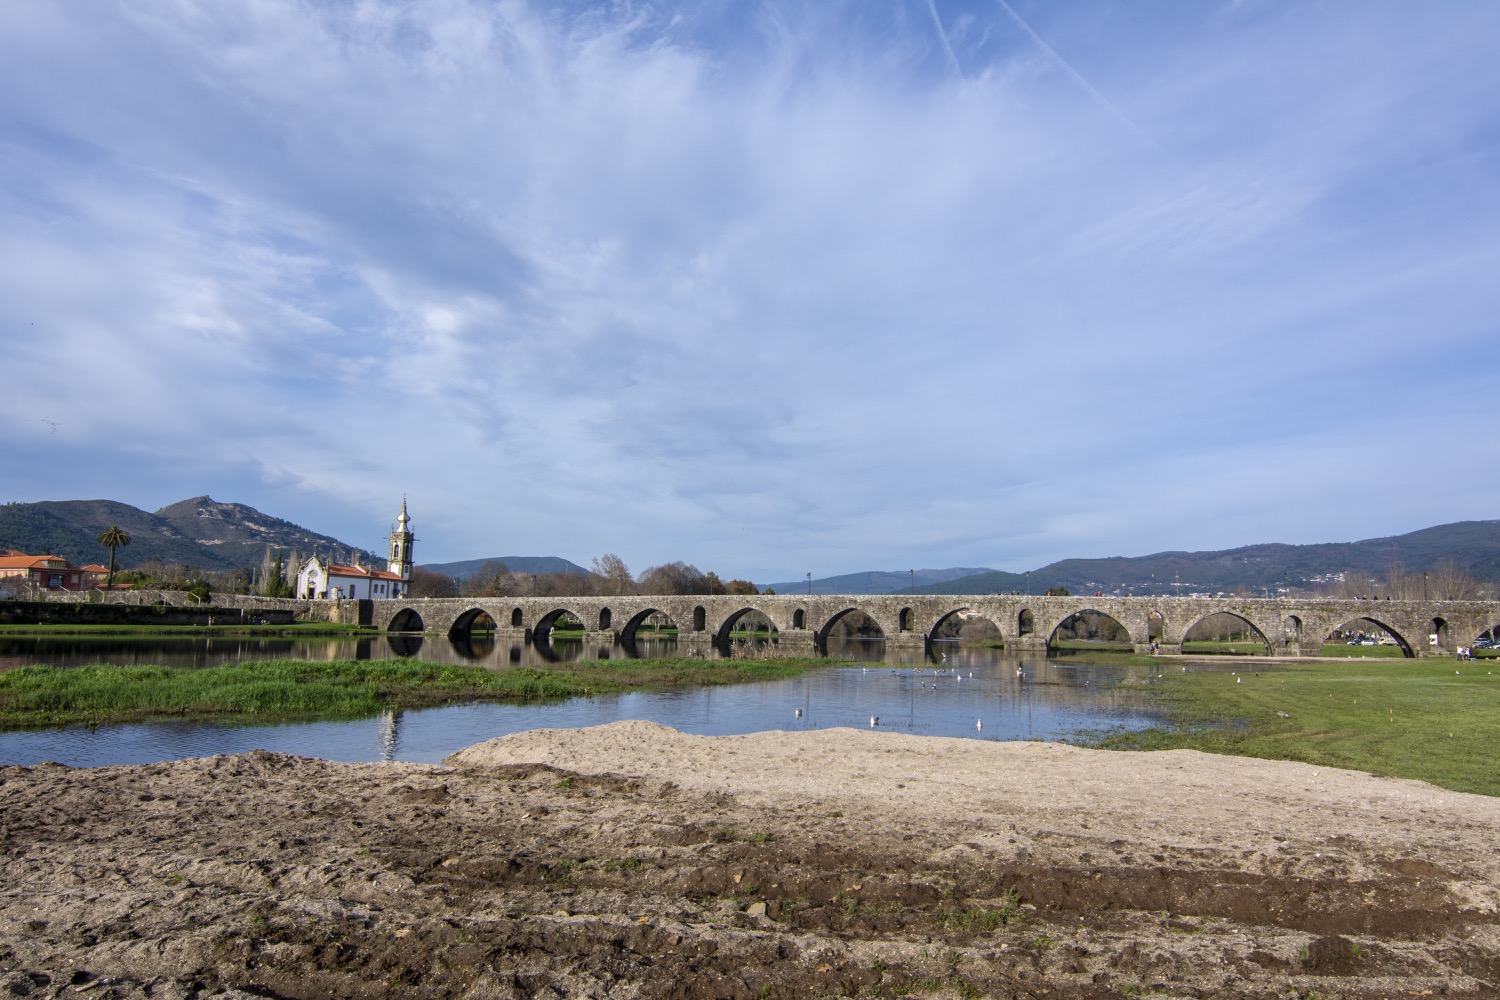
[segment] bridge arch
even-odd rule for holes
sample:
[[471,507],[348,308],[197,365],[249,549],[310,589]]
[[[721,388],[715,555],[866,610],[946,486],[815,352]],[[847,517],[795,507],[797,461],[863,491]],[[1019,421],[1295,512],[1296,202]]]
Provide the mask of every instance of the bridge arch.
[[475,631],[493,631],[498,628],[498,624],[493,617],[484,608],[474,607],[464,611],[455,618],[448,629],[448,635],[450,639],[468,635]]
[[1130,630],[1114,616],[1091,606],[1086,606],[1069,611],[1058,618],[1046,633],[1046,642],[1049,649],[1054,649],[1060,640],[1059,631],[1086,629],[1090,637],[1083,640],[1104,643],[1127,644],[1133,641]]
[[1018,636],[1026,636],[1034,634],[1035,630],[1035,616],[1033,611],[1028,608],[1023,608],[1017,613],[1016,622],[1016,632]]
[[394,613],[387,624],[386,631],[391,632],[425,632],[425,624],[421,616],[414,608],[404,607]]
[[551,632],[558,627],[560,621],[570,624],[576,622],[583,627],[584,620],[580,615],[568,608],[557,608],[548,612],[538,619],[533,629],[533,634],[539,638],[544,637],[550,637]]
[[[971,606],[966,605],[946,611],[939,616],[925,634],[926,641],[930,642],[961,637],[961,630],[971,621],[983,622],[987,632],[992,631],[994,639],[998,640],[1003,637],[1003,631],[992,616]],[[991,637],[986,635],[981,638],[987,639]]]
[[1469,646],[1473,644],[1474,640],[1483,639],[1494,641],[1500,638],[1500,623],[1491,624],[1491,619],[1482,612],[1473,629],[1474,633],[1469,640]]
[[1277,646],[1270,636],[1279,634],[1279,629],[1268,629],[1263,623],[1257,622],[1245,614],[1226,608],[1221,609],[1202,614],[1188,624],[1182,633],[1182,642],[1208,641],[1194,636],[1203,636],[1208,628],[1214,625],[1213,619],[1228,619],[1239,622],[1248,632],[1243,634],[1254,637],[1242,641],[1253,641],[1263,646],[1267,655],[1274,654]]
[[1450,625],[1444,617],[1433,617],[1428,631],[1430,636],[1436,635],[1436,648],[1445,651],[1453,650]]
[[730,642],[732,633],[737,625],[748,616],[752,616],[758,619],[763,619],[769,628],[768,635],[775,636],[779,631],[772,616],[763,609],[753,606],[745,606],[734,611],[725,617],[715,635],[714,641],[722,646]]
[[816,632],[816,641],[820,646],[826,643],[836,625],[846,619],[852,614],[858,613],[870,621],[879,632],[879,638],[886,639],[894,630],[890,622],[881,620],[874,612],[874,608],[864,608],[856,605],[847,607],[833,613]]
[[676,623],[665,609],[656,607],[648,607],[631,616],[622,628],[620,634],[622,641],[635,641],[637,637],[637,632],[650,621],[655,619],[658,625],[664,620],[665,627],[678,628]]
[[1324,643],[1349,641],[1345,638],[1350,632],[1350,626],[1355,626],[1354,632],[1364,632],[1359,623],[1367,623],[1374,626],[1394,639],[1401,650],[1404,658],[1415,658],[1417,654],[1408,640],[1400,631],[1388,624],[1384,615],[1379,618],[1363,615],[1346,620],[1330,629],[1324,637]]

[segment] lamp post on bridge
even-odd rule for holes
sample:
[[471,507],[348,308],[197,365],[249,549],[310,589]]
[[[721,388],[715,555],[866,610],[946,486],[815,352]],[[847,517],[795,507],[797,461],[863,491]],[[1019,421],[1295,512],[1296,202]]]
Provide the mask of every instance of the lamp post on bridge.
[[812,594],[812,572],[806,572],[807,591],[809,598]]

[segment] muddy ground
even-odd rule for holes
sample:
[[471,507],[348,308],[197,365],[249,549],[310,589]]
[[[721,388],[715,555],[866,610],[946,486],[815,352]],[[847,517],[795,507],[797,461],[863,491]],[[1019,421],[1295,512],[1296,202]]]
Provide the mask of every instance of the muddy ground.
[[451,767],[341,764],[261,752],[157,765],[89,769],[0,767],[0,995],[509,997],[1369,997],[1500,996],[1500,801],[1332,769],[1177,752],[1134,754],[848,731],[700,738],[639,722],[590,729],[517,734],[454,755]]

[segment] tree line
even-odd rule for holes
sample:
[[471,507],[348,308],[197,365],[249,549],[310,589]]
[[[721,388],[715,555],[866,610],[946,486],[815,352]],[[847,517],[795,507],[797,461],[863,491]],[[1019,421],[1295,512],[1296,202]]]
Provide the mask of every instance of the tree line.
[[703,571],[686,562],[664,562],[635,576],[620,557],[611,551],[593,560],[586,573],[518,573],[500,561],[488,561],[477,572],[463,580],[423,567],[412,567],[410,597],[619,597],[623,595],[650,594],[759,594],[760,589],[748,580],[723,580],[715,573]]
[[513,571],[501,561],[488,561],[476,573],[463,580],[418,565],[411,570],[409,596],[430,598],[463,597],[694,595],[759,594],[760,590],[751,582],[739,579],[724,581],[715,573],[681,561],[675,561],[648,568],[638,576],[633,575],[621,558],[612,552],[592,559],[590,570],[585,573],[560,572],[535,574]]
[[1451,559],[1443,559],[1434,564],[1430,570],[1423,572],[1410,571],[1402,563],[1393,563],[1379,578],[1367,572],[1345,572],[1343,580],[1332,583],[1327,589],[1328,596],[1336,598],[1382,600],[1465,600],[1484,599],[1493,596],[1493,586],[1466,573]]

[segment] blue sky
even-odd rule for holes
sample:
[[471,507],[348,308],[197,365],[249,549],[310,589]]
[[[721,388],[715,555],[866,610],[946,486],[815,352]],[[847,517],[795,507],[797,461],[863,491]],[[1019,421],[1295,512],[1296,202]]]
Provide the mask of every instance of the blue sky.
[[621,555],[633,570],[674,559],[761,582],[862,570],[967,565],[1023,570],[1060,558],[1374,537],[1500,511],[1500,3],[1049,3],[919,0],[553,3],[495,0],[118,0],[91,4],[9,4],[0,16],[0,502],[108,497],[151,509],[198,494],[245,503],[357,544],[379,547],[405,493],[417,529],[419,563],[500,554]]

